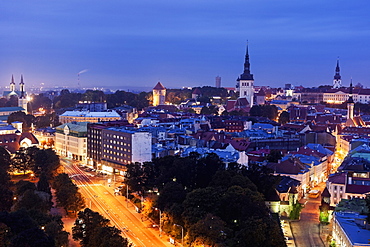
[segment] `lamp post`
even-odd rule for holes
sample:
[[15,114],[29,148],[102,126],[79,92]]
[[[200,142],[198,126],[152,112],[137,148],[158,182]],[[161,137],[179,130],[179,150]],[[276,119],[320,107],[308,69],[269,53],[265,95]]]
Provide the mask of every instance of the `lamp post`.
[[128,184],[126,181],[126,195],[127,209],[128,207]]
[[176,226],[181,227],[181,240],[182,238],[181,243],[183,247],[184,245],[183,244],[184,230],[183,226],[178,224],[173,224]]
[[160,209],[158,208],[153,208],[158,211],[159,211],[159,237],[161,237],[162,229],[162,223],[161,219],[162,217],[162,213]]

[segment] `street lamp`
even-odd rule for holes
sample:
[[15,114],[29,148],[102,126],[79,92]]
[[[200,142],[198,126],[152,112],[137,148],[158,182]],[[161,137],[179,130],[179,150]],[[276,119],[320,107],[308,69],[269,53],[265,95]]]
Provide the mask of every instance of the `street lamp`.
[[182,241],[181,239],[182,246],[184,246],[183,243],[183,236],[184,238],[183,232],[184,234],[184,229],[182,225],[174,224],[176,226],[181,227],[181,235]]
[[162,221],[161,223],[162,214],[161,210],[158,208],[153,208],[158,211],[159,211],[159,237],[161,237],[162,229],[162,223],[161,225]]

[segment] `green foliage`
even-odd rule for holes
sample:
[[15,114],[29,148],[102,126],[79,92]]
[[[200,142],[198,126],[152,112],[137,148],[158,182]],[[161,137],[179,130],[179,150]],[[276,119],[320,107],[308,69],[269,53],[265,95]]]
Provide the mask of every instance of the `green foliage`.
[[105,102],[105,95],[103,91],[97,90],[86,90],[84,94],[82,94],[81,101],[96,102]]
[[302,204],[301,204],[297,202],[298,203],[296,203],[292,205],[292,209],[290,213],[289,218],[293,220],[298,220],[300,217],[300,213],[302,209]]
[[29,103],[29,106],[30,112],[38,111],[39,108],[44,108],[44,110],[49,111],[51,110],[52,102],[51,100],[42,93],[38,94],[34,94],[30,97],[32,97],[32,99]]
[[204,106],[201,111],[200,114],[205,115],[218,115],[218,111],[216,106],[215,105],[211,105],[209,106]]
[[51,190],[47,175],[45,174],[47,173],[41,173],[40,178],[39,176],[39,180],[37,184],[37,189],[38,191],[42,191],[47,193],[51,195]]
[[54,178],[53,186],[56,191],[57,202],[59,206],[64,207],[67,212],[69,211],[76,212],[80,210],[85,207],[85,203],[83,198],[79,191],[78,193],[78,188],[72,181],[68,176],[67,174],[63,173]]
[[51,126],[56,126],[59,124],[58,119],[58,117],[55,112],[47,114],[46,114],[42,116],[37,116],[35,120],[35,124],[36,128],[45,128]]
[[21,148],[15,153],[15,155],[11,161],[11,170],[14,171],[23,172],[24,174],[28,171],[33,169],[34,167],[34,162],[32,150],[34,149],[29,149]]
[[9,211],[11,208],[13,204],[13,193],[11,190],[12,183],[10,177],[8,173],[5,169],[1,168],[0,169],[0,211]]
[[251,115],[249,116],[266,117],[270,119],[270,120],[274,120],[277,118],[278,114],[278,108],[274,105],[254,105],[250,110],[249,114]]
[[167,89],[166,92],[166,102],[169,102],[173,104],[179,104],[187,99],[191,98],[191,95],[192,91],[188,89]]
[[121,231],[115,227],[108,227],[109,220],[105,218],[101,215],[99,213],[95,212],[88,208],[87,207],[84,211],[80,211],[74,225],[72,229],[72,235],[74,240],[79,240],[83,247],[100,247],[111,246],[124,247],[129,246],[128,240],[120,236]]
[[0,146],[0,169],[4,169],[5,171],[9,169],[10,164],[11,160],[9,152],[2,146]]
[[18,121],[23,123],[23,129],[26,130],[31,127],[31,124],[34,123],[35,123],[35,118],[33,115],[24,113],[25,112],[19,111],[18,112],[14,112],[10,114],[7,120],[7,123],[10,124],[13,122],[14,122]]
[[267,160],[270,162],[277,163],[283,156],[282,152],[279,150],[271,149],[269,155],[268,153]]
[[81,102],[82,94],[80,93],[72,93],[67,89],[63,89],[60,94],[59,96],[55,97],[53,101],[54,109],[59,109],[63,108],[74,107],[80,100]]
[[[159,190],[159,196],[154,205],[162,210],[162,224],[164,231],[173,232],[177,236],[178,232],[173,230],[173,224],[183,225],[189,245],[230,246],[286,246],[278,222],[270,216],[264,202],[263,194],[268,193],[279,181],[279,177],[271,176],[271,171],[263,167],[251,165],[249,170],[236,164],[230,164],[227,170],[217,155],[207,155],[203,157],[196,153],[192,153],[187,157],[181,157],[169,156],[161,158],[142,164],[129,165],[126,178],[131,187],[146,191],[151,190],[156,186]],[[158,213],[152,212],[149,216],[158,217]]]
[[279,118],[278,122],[283,125],[289,122],[290,122],[290,116],[289,112],[285,111],[282,111],[279,116]]
[[[60,216],[53,216],[49,214],[43,213],[38,210],[20,210],[10,213],[4,212],[0,212],[0,246],[17,246],[21,247],[28,246],[43,246],[47,247],[54,246],[65,246],[68,242],[68,233],[63,230],[63,223],[61,220]],[[45,231],[41,230],[41,227],[45,227]],[[63,241],[63,235],[66,236]],[[54,226],[52,231],[51,226]]]
[[15,210],[25,209],[26,210],[39,210],[42,212],[46,213],[50,211],[52,204],[50,203],[51,201],[50,199],[51,195],[47,193],[34,190],[27,190],[18,198],[17,202],[14,207]]
[[148,106],[149,106],[149,98],[151,97],[151,93],[142,92],[138,94],[137,94],[130,92],[123,91],[117,90],[114,94],[110,94],[106,95],[107,104],[108,108],[112,108],[124,105],[128,105],[136,108],[140,110]]
[[21,196],[28,190],[32,190],[32,191],[36,190],[36,188],[35,184],[29,181],[21,180],[15,184],[16,186],[16,188],[15,195],[20,196]]

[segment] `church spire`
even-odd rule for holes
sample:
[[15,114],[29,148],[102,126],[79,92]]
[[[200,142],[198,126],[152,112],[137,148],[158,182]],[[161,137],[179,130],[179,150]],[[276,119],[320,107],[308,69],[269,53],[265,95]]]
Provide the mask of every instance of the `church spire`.
[[333,88],[340,88],[341,86],[341,78],[340,71],[339,62],[339,58],[338,56],[337,61],[335,72],[333,83]]
[[253,80],[253,74],[250,73],[250,67],[249,54],[248,43],[247,41],[246,52],[244,65],[244,69],[243,74],[240,75],[239,80]]
[[14,77],[12,74],[12,77],[10,85],[10,91],[13,92],[15,91],[15,86]]
[[24,87],[23,76],[24,75],[21,75],[20,90],[21,94],[20,97],[23,98],[25,97]]

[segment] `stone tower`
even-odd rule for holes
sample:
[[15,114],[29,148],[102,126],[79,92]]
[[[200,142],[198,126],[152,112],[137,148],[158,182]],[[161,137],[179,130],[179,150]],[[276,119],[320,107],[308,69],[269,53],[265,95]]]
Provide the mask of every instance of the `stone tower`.
[[246,98],[251,107],[252,105],[253,107],[254,89],[254,83],[253,74],[250,73],[250,67],[249,56],[248,45],[247,45],[245,58],[244,67],[244,72],[238,77],[236,86],[239,92],[239,97],[242,98]]
[[166,88],[160,83],[162,82],[158,82],[154,88],[153,89],[153,106],[164,105],[165,103],[166,92]]

